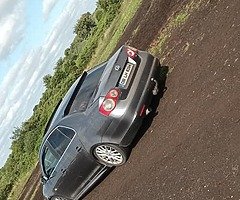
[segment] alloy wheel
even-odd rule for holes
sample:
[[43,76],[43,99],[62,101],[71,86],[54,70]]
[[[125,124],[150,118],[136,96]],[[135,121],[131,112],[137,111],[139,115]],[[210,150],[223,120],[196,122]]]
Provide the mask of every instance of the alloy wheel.
[[126,162],[126,156],[122,150],[120,148],[113,145],[106,144],[102,144],[102,145],[97,146],[94,151],[95,156],[102,162],[107,165],[116,166],[122,165],[122,164]]

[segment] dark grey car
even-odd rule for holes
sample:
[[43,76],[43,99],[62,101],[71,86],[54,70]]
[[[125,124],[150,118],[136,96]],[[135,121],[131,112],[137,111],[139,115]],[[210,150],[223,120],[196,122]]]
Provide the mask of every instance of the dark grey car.
[[124,164],[128,157],[128,149],[136,134],[148,110],[153,95],[156,95],[158,91],[158,70],[160,66],[159,60],[146,52],[137,50],[128,46],[122,46],[108,61],[82,74],[71,87],[63,99],[56,108],[46,128],[46,132],[40,150],[40,161],[42,173],[43,191],[45,197],[52,200],[71,199],[80,199],[101,176],[113,166],[118,166]]

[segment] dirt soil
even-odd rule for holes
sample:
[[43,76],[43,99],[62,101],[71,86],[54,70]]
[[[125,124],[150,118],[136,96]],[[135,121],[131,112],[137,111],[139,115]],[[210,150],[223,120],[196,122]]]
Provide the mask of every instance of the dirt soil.
[[[121,167],[116,168],[94,189],[84,198],[88,200],[100,199],[111,200],[115,199],[122,200],[137,200],[141,199],[160,200],[170,199],[183,200],[194,199],[205,200],[240,199],[240,130],[240,54],[240,0],[210,0],[198,11],[193,13],[184,25],[174,31],[161,56],[165,59],[162,64],[172,70],[166,81],[167,89],[160,100],[156,116],[151,119],[147,119],[140,132],[139,140],[136,144],[127,163]],[[143,0],[143,4],[133,20],[129,25],[119,44],[128,43],[140,49],[147,49],[165,23],[169,16],[190,1],[164,0]],[[34,199],[41,200],[41,189],[39,188]],[[29,199],[24,195],[21,199]]]
[[[32,173],[31,177],[28,179],[27,183],[23,189],[22,193],[18,200],[26,200],[31,199],[31,198],[34,194],[35,190],[37,190],[37,188],[40,188],[40,181],[39,181],[41,176],[40,167],[38,163],[37,165],[33,172]],[[42,195],[39,195],[42,197],[39,199],[37,200],[43,200]]]

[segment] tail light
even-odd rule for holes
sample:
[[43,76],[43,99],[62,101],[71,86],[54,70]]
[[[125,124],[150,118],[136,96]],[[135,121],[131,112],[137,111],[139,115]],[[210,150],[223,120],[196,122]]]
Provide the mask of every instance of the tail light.
[[127,45],[126,51],[129,57],[133,59],[136,58],[137,54],[137,51],[139,51],[135,48],[128,46]]
[[105,97],[99,109],[99,111],[102,115],[107,116],[111,115],[110,114],[115,108],[120,95],[120,90],[115,88],[114,88],[110,90]]

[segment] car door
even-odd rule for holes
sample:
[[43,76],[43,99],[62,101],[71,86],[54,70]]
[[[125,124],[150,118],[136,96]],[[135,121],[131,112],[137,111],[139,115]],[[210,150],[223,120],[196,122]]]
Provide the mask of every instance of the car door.
[[80,193],[83,188],[91,181],[95,174],[97,174],[103,167],[90,157],[88,153],[84,149],[79,139],[76,135],[75,131],[72,129],[67,127],[59,126],[57,129],[58,133],[63,135],[67,137],[71,140],[68,145],[56,145],[55,150],[60,152],[62,151],[61,146],[64,146],[65,150],[62,154],[61,158],[57,167],[56,168],[56,173],[60,174],[59,179],[56,185],[55,189],[60,195],[73,198],[79,193]]

